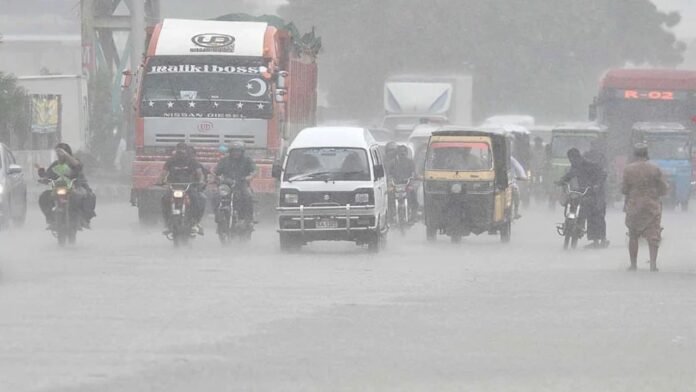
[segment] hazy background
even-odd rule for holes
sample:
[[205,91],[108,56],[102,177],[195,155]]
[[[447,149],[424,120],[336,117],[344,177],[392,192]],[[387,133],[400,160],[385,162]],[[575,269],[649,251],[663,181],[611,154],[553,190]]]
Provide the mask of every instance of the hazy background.
[[[414,1],[410,0],[264,0],[163,0],[162,17],[210,18],[229,13],[244,12],[254,14],[277,13],[306,31],[316,26],[325,48],[320,56],[320,101],[334,119],[355,119],[376,124],[381,116],[381,82],[392,73],[473,72],[476,83],[474,115],[479,119],[497,112],[521,112],[533,114],[543,121],[585,119],[587,104],[595,92],[598,77],[607,68],[634,64],[638,66],[674,66],[696,69],[696,23],[696,2],[691,0],[653,0],[660,13],[645,0],[626,2],[607,2],[603,0],[568,1],[528,0],[523,2],[451,0]],[[79,0],[0,0],[0,34],[5,35],[5,48],[0,47],[0,71],[27,75],[36,74],[42,67],[58,73],[80,73]],[[31,49],[22,43],[23,59],[7,52],[14,38],[28,36],[61,40],[49,48]],[[674,10],[681,14],[681,23],[675,24]]]

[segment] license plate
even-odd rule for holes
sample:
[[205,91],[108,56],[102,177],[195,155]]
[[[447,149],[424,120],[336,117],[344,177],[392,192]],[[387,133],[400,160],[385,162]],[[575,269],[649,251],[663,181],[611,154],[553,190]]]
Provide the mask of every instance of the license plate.
[[176,209],[172,211],[172,214],[175,215],[179,215],[181,214],[181,210]]
[[333,229],[338,228],[338,224],[337,220],[333,219],[321,219],[316,222],[316,228],[319,229]]

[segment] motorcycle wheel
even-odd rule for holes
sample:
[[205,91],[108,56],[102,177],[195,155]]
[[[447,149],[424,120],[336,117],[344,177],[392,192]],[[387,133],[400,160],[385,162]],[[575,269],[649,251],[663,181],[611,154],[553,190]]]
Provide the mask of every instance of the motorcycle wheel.
[[68,236],[65,230],[61,229],[56,233],[57,241],[58,241],[58,245],[62,247],[66,245]]
[[573,231],[574,225],[568,220],[567,219],[564,225],[564,250],[568,249],[570,245],[574,230]]
[[68,230],[67,236],[67,240],[70,245],[74,245],[76,242],[76,238],[77,232],[76,230],[71,228],[71,229]]
[[578,241],[580,237],[577,233],[574,233],[572,236],[571,243],[570,245],[572,249],[576,249],[577,247]]
[[218,223],[217,231],[218,237],[222,245],[227,245],[231,242],[231,237],[229,231],[229,222],[227,219],[223,219],[223,221]]

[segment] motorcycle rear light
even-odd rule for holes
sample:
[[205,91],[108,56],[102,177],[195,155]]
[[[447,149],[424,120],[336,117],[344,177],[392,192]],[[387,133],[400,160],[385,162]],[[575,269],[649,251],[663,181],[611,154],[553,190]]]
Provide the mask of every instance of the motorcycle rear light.
[[180,190],[177,190],[173,191],[173,197],[176,198],[183,198],[184,194],[184,191]]
[[68,192],[66,188],[59,188],[56,190],[56,194],[60,196],[63,196],[67,195]]

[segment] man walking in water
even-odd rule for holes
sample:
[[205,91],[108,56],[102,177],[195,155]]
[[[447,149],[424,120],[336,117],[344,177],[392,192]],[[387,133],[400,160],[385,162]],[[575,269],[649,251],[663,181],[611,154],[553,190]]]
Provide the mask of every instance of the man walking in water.
[[649,161],[647,144],[636,144],[634,152],[635,160],[624,169],[622,191],[625,196],[625,208],[626,218],[625,223],[629,230],[629,248],[630,264],[629,271],[635,271],[637,267],[637,260],[639,244],[639,239],[642,237],[646,239],[649,245],[650,261],[650,269],[654,272],[658,271],[656,264],[662,229],[661,225],[662,205],[660,198],[666,194],[667,186],[658,167]]

